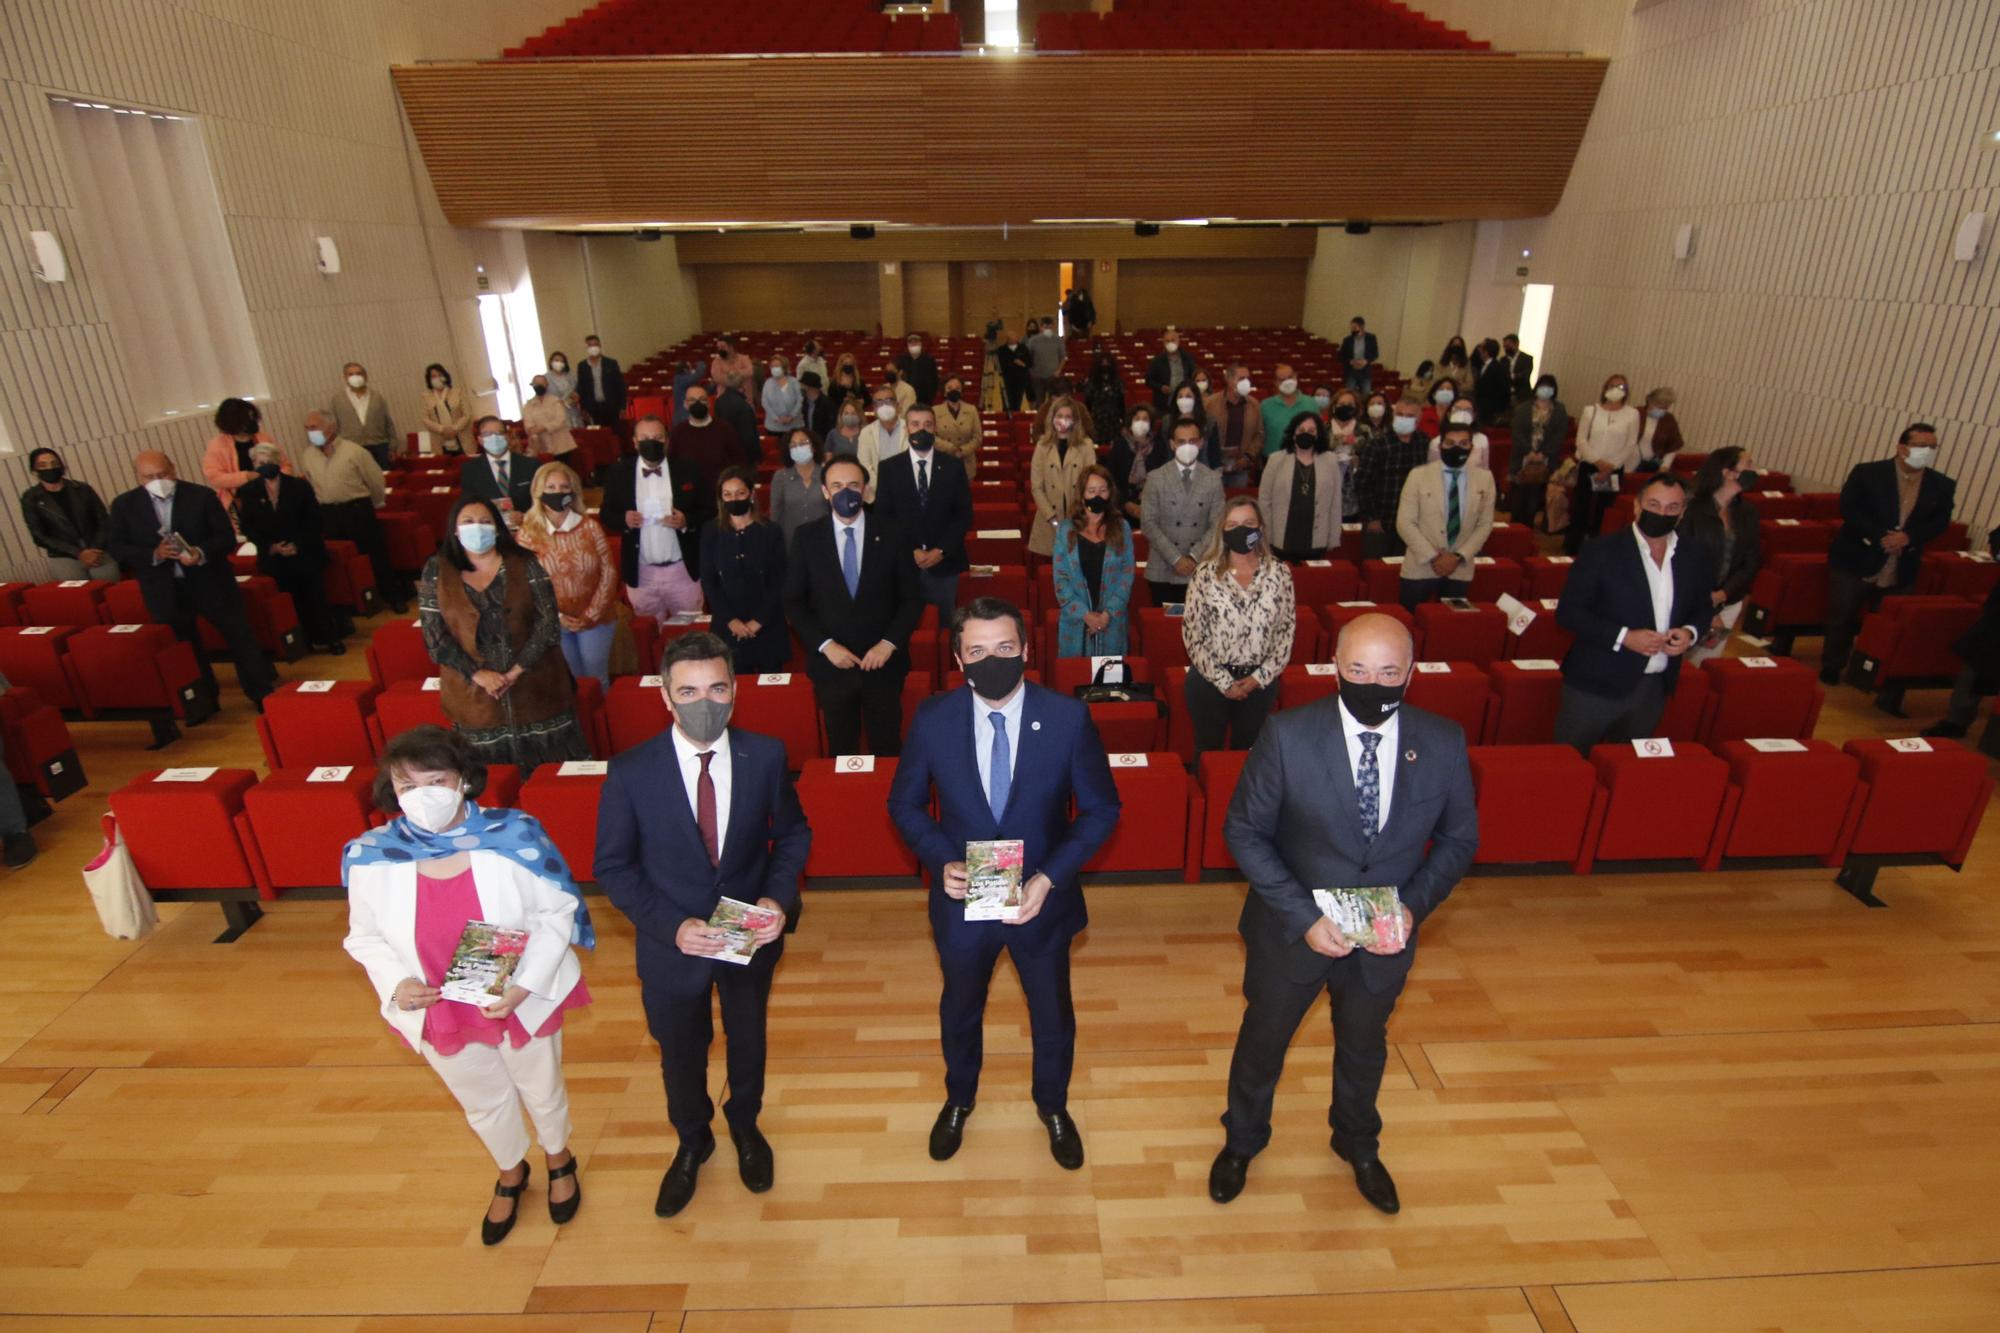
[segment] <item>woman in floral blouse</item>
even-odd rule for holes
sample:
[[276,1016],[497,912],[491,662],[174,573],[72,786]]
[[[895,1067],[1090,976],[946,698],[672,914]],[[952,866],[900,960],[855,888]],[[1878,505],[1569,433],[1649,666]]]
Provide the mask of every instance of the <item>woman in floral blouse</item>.
[[1279,677],[1291,660],[1296,623],[1294,587],[1289,569],[1271,551],[1260,504],[1248,496],[1229,501],[1187,587],[1183,625],[1184,642],[1191,666],[1184,691],[1198,751],[1251,748],[1275,700]]

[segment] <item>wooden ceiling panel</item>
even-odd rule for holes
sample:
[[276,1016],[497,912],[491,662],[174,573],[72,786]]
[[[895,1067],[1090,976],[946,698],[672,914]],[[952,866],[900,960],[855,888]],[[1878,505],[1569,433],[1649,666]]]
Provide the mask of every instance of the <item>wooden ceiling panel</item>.
[[[1231,217],[1421,221],[1543,216],[1558,202],[1608,64],[1599,58],[1473,53],[1316,52],[1251,54],[537,60],[425,64],[392,71],[445,214],[455,225],[549,227],[730,222],[871,221],[927,226],[997,225],[1042,219]],[[1485,151],[1495,116],[1505,111],[1505,151]]]

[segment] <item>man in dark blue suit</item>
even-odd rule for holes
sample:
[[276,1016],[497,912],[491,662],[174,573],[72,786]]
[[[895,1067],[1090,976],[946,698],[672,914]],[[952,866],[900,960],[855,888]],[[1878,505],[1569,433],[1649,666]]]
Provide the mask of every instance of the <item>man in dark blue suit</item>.
[[908,449],[881,462],[876,482],[875,512],[901,529],[910,560],[916,565],[922,602],[938,607],[941,625],[948,625],[956,609],[958,578],[970,567],[965,542],[972,523],[972,504],[969,481],[960,460],[935,448],[935,410],[922,402],[905,413]]
[[1713,617],[1714,573],[1699,544],[1681,544],[1675,530],[1686,505],[1686,483],[1677,473],[1659,472],[1638,492],[1636,521],[1629,529],[1606,534],[1587,543],[1579,552],[1556,609],[1556,622],[1576,635],[1563,663],[1564,682],[1554,738],[1588,755],[1593,745],[1652,736],[1678,680],[1682,655],[1697,642]]
[[[707,1059],[712,1036],[710,989],[719,993],[727,1047],[729,1100],[722,1109],[737,1150],[740,1177],[751,1192],[768,1191],[775,1177],[772,1150],[756,1126],[764,1087],[765,1029],[769,989],[787,923],[795,919],[811,833],[786,767],[781,741],[728,727],[736,686],[728,647],[718,637],[702,632],[673,640],[662,657],[662,690],[675,724],[668,732],[613,760],[601,795],[595,874],[606,895],[637,927],[636,960],[649,1029],[660,1047],[669,1118],[679,1136],[679,1149],[660,1186],[655,1213],[669,1218],[683,1209],[695,1193],[698,1169],[714,1151],[713,1104],[707,1093]],[[757,949],[747,965],[719,959],[728,938],[707,923],[722,897],[758,904],[777,916],[755,935]]]
[[[1026,625],[1019,609],[1000,598],[979,598],[958,611],[953,622],[954,651],[968,686],[928,700],[917,712],[901,754],[888,802],[891,817],[930,875],[929,914],[943,978],[939,1025],[946,1066],[946,1101],[931,1131],[929,1152],[939,1162],[955,1155],[975,1100],[983,1056],[982,1022],[992,970],[1002,949],[1009,953],[1028,1002],[1033,1046],[1032,1094],[1056,1162],[1073,1171],[1083,1163],[1083,1144],[1065,1103],[1075,1051],[1075,1018],[1070,989],[1070,943],[1088,921],[1078,874],[1114,829],[1121,806],[1106,756],[1084,704],[1025,681]],[[1009,838],[1023,841],[1023,904],[1015,921],[966,921],[967,843]],[[929,814],[934,789],[939,815]]]
[[[1231,1202],[1244,1188],[1250,1160],[1268,1143],[1274,1097],[1289,1041],[1322,990],[1329,995],[1335,1040],[1332,1151],[1350,1163],[1361,1195],[1386,1214],[1400,1210],[1394,1181],[1378,1156],[1382,1123],[1376,1102],[1387,1059],[1386,1027],[1414,960],[1418,927],[1442,903],[1470,865],[1477,845],[1477,810],[1463,730],[1451,720],[1401,705],[1412,665],[1413,645],[1408,629],[1388,616],[1370,613],[1343,626],[1336,650],[1338,695],[1272,715],[1247,759],[1224,824],[1227,843],[1251,885],[1238,924],[1247,949],[1244,983],[1245,1009],[1230,1068],[1225,1145],[1210,1170],[1210,1197],[1219,1204]],[[1403,941],[1352,946],[1315,903],[1313,890],[1396,886],[1403,908]]]

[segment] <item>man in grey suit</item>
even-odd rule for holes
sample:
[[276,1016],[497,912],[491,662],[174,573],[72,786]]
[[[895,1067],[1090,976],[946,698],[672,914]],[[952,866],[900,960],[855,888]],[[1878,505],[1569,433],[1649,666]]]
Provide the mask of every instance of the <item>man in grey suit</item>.
[[1148,541],[1147,576],[1154,603],[1161,606],[1184,601],[1186,584],[1196,568],[1196,557],[1213,535],[1224,506],[1224,491],[1219,474],[1198,461],[1204,444],[1201,423],[1182,416],[1172,430],[1173,463],[1153,469],[1142,491],[1142,529]]
[[396,435],[386,399],[371,385],[365,368],[359,362],[349,362],[343,369],[343,387],[333,395],[326,409],[336,425],[336,437],[350,440],[362,446],[385,471],[395,453]]
[[[1335,1041],[1332,1149],[1352,1166],[1359,1191],[1375,1208],[1393,1215],[1400,1206],[1393,1180],[1377,1154],[1382,1121],[1375,1105],[1387,1059],[1386,1027],[1412,964],[1418,927],[1445,899],[1470,865],[1477,845],[1477,810],[1463,730],[1448,719],[1400,705],[1412,667],[1413,643],[1408,630],[1394,618],[1374,613],[1348,622],[1336,645],[1339,695],[1272,715],[1245,764],[1224,826],[1228,845],[1251,885],[1238,925],[1247,947],[1244,1014],[1230,1067],[1225,1145],[1211,1168],[1210,1198],[1225,1204],[1242,1192],[1250,1160],[1268,1143],[1274,1094],[1291,1037],[1323,989],[1330,997]],[[1351,947],[1315,905],[1312,890],[1394,885],[1404,906],[1404,945]]]

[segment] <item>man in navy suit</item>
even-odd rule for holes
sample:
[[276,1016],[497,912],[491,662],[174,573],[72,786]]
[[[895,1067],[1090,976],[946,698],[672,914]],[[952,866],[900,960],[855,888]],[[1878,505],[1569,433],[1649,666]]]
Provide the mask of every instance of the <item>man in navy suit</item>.
[[[660,1187],[655,1212],[664,1218],[680,1213],[695,1193],[698,1169],[714,1151],[713,1104],[707,1093],[708,1050],[712,1039],[711,988],[719,994],[726,1040],[729,1099],[724,1108],[744,1185],[754,1193],[770,1189],[774,1176],[773,1150],[756,1127],[763,1094],[767,999],[786,924],[796,917],[811,833],[787,770],[783,743],[764,735],[727,729],[736,691],[729,649],[720,638],[705,632],[675,638],[662,656],[662,691],[675,726],[613,760],[601,796],[594,874],[608,897],[637,927],[636,957],[648,1027],[659,1046],[669,1116],[680,1145]],[[722,897],[758,904],[777,918],[755,934],[757,949],[747,965],[720,959],[728,938],[707,924]]]
[[577,389],[580,408],[594,425],[618,430],[623,428],[622,416],[626,403],[626,387],[619,362],[603,355],[599,338],[592,333],[586,337],[586,360],[577,369]]
[[[1106,756],[1084,704],[1023,680],[1028,658],[1025,620],[1018,608],[999,598],[978,598],[957,612],[953,624],[954,651],[968,685],[925,702],[916,714],[894,778],[888,805],[899,831],[930,874],[929,914],[943,978],[939,1025],[946,1068],[946,1099],[930,1135],[929,1154],[940,1162],[955,1155],[974,1104],[983,1057],[982,1022],[992,970],[1002,949],[1009,953],[1028,1002],[1033,1046],[1032,1094],[1056,1161],[1071,1171],[1083,1164],[1083,1144],[1065,1104],[1075,1051],[1075,1018],[1070,989],[1070,943],[1087,922],[1079,872],[1113,831],[1121,805]],[[1003,839],[1023,841],[1023,906],[1014,921],[966,921],[967,843]],[[934,789],[939,815],[929,814]]]
[[1713,616],[1714,573],[1698,544],[1680,545],[1676,529],[1687,502],[1686,482],[1676,473],[1659,472],[1638,492],[1636,521],[1629,530],[1606,534],[1587,543],[1579,553],[1556,609],[1557,622],[1576,636],[1563,662],[1564,681],[1554,739],[1577,748],[1587,757],[1593,745],[1652,736],[1678,680],[1682,655],[1697,642]]
[[897,525],[904,534],[908,557],[917,567],[922,603],[938,607],[940,626],[948,625],[955,611],[959,576],[969,568],[965,542],[973,520],[970,484],[960,460],[935,448],[935,409],[921,402],[905,414],[908,449],[881,462],[876,484],[875,512]]
[[1917,421],[1901,432],[1893,457],[1856,464],[1844,483],[1838,500],[1843,523],[1828,552],[1828,596],[1820,678],[1828,686],[1839,683],[1863,614],[1878,609],[1885,594],[1910,592],[1920,568],[1924,547],[1942,535],[1951,522],[1955,501],[1955,479],[1936,470],[1937,432],[1931,424]]
[[1376,335],[1367,331],[1364,318],[1358,315],[1350,320],[1350,334],[1342,343],[1342,357],[1345,364],[1343,376],[1345,386],[1365,396],[1372,392],[1372,367],[1379,359],[1379,343]]
[[462,494],[488,501],[516,516],[524,515],[532,506],[532,480],[539,464],[532,456],[513,452],[504,423],[496,416],[485,416],[476,423],[475,429],[480,445],[480,453],[461,462],[460,490]]
[[[1247,949],[1244,983],[1245,1009],[1230,1068],[1225,1145],[1210,1170],[1210,1196],[1227,1204],[1243,1190],[1250,1160],[1268,1143],[1274,1097],[1289,1041],[1322,990],[1329,995],[1335,1042],[1331,1149],[1351,1164],[1360,1193],[1379,1210],[1393,1214],[1400,1206],[1393,1179],[1380,1161],[1377,1098],[1387,1059],[1386,1027],[1413,962],[1417,930],[1467,871],[1477,847],[1477,810],[1463,730],[1451,720],[1401,705],[1412,665],[1413,643],[1407,628],[1389,616],[1370,613],[1343,626],[1336,650],[1338,695],[1272,715],[1248,757],[1224,823],[1227,843],[1251,885],[1238,924]],[[1316,905],[1312,890],[1396,886],[1403,908],[1402,941],[1352,946]]]

